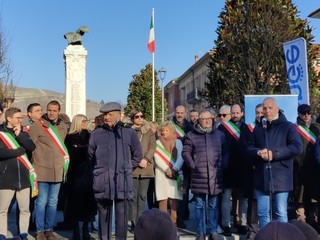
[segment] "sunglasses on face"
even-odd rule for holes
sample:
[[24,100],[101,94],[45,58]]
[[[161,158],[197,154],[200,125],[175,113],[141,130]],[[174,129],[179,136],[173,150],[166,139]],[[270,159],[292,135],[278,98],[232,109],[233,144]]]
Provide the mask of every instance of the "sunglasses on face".
[[134,118],[135,119],[141,118],[142,120],[144,117],[144,115],[135,115]]
[[218,117],[224,117],[224,118],[228,115],[230,114],[218,114]]
[[310,115],[311,114],[308,110],[307,112],[299,113],[304,116],[306,115]]

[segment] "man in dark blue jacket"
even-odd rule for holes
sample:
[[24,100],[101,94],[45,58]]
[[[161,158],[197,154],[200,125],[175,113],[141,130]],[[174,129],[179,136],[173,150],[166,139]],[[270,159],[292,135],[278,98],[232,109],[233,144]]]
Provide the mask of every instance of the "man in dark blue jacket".
[[115,233],[116,239],[122,240],[126,239],[127,227],[127,208],[128,202],[132,197],[132,170],[138,166],[142,158],[142,151],[138,136],[134,129],[125,127],[119,122],[121,114],[121,107],[119,103],[113,102],[109,102],[101,107],[100,112],[104,114],[104,125],[98,128],[91,133],[88,152],[89,154],[89,159],[93,161],[94,165],[93,176],[93,184],[94,194],[97,201],[99,216],[99,239],[107,240],[111,239],[112,208],[113,204],[115,205],[115,220],[116,226]]
[[275,219],[282,222],[288,222],[287,211],[287,205],[288,193],[293,190],[293,158],[297,155],[302,153],[303,147],[301,139],[293,123],[288,121],[280,110],[277,102],[273,97],[269,97],[263,100],[263,110],[265,119],[261,120],[263,124],[255,127],[253,133],[253,137],[248,144],[248,152],[254,161],[255,170],[254,171],[254,187],[257,198],[259,225],[260,230],[271,221],[270,196],[274,198],[274,205]]
[[318,226],[318,222],[316,218],[317,215],[316,202],[313,200],[316,199],[318,188],[319,190],[319,185],[317,180],[318,176],[317,168],[315,162],[314,155],[317,137],[320,133],[320,124],[312,121],[311,106],[306,104],[301,104],[297,109],[298,115],[296,124],[296,128],[301,138],[303,145],[303,150],[302,154],[294,158],[294,195],[295,211],[297,219],[305,221],[319,230]]
[[213,118],[211,112],[208,110],[202,110],[198,118],[199,123],[195,125],[194,129],[187,134],[187,138],[185,140],[182,155],[187,166],[192,170],[191,185],[191,190],[195,197],[197,224],[197,231],[198,233],[197,240],[205,240],[206,228],[205,214],[206,198],[208,195],[208,223],[210,226],[210,240],[218,239],[217,235],[218,221],[218,205],[219,199],[218,195],[222,192],[223,184],[223,166],[228,162],[228,152],[226,139],[224,133],[213,127]]

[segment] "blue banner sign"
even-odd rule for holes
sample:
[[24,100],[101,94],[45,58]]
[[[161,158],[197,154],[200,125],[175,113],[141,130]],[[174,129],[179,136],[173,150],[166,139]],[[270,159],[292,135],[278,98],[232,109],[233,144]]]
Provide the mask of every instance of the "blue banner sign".
[[309,104],[309,89],[308,74],[307,57],[306,46],[306,42],[304,38],[300,38],[284,43],[283,46],[285,57],[287,73],[289,84],[291,94],[298,95],[298,104]]

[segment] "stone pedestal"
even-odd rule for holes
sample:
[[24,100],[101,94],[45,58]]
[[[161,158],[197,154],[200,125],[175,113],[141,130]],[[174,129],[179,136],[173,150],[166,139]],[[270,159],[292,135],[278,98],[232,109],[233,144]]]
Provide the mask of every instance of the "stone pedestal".
[[73,116],[77,114],[82,114],[86,115],[86,60],[87,52],[85,48],[81,45],[68,45],[64,51],[65,71],[65,93],[66,99],[65,112],[70,118],[72,121]]

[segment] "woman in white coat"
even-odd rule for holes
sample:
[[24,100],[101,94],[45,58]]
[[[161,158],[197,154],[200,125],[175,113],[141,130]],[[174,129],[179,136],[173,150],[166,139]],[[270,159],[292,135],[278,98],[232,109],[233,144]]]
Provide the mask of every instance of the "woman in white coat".
[[159,209],[166,212],[168,204],[169,202],[170,210],[170,216],[173,223],[176,224],[177,214],[178,200],[182,200],[183,196],[182,185],[183,187],[183,177],[181,169],[183,162],[182,158],[181,153],[183,146],[181,141],[177,137],[175,127],[172,122],[167,121],[160,124],[159,131],[160,135],[158,140],[156,141],[157,145],[154,158],[156,163],[155,172],[155,183],[156,197],[159,202]]

